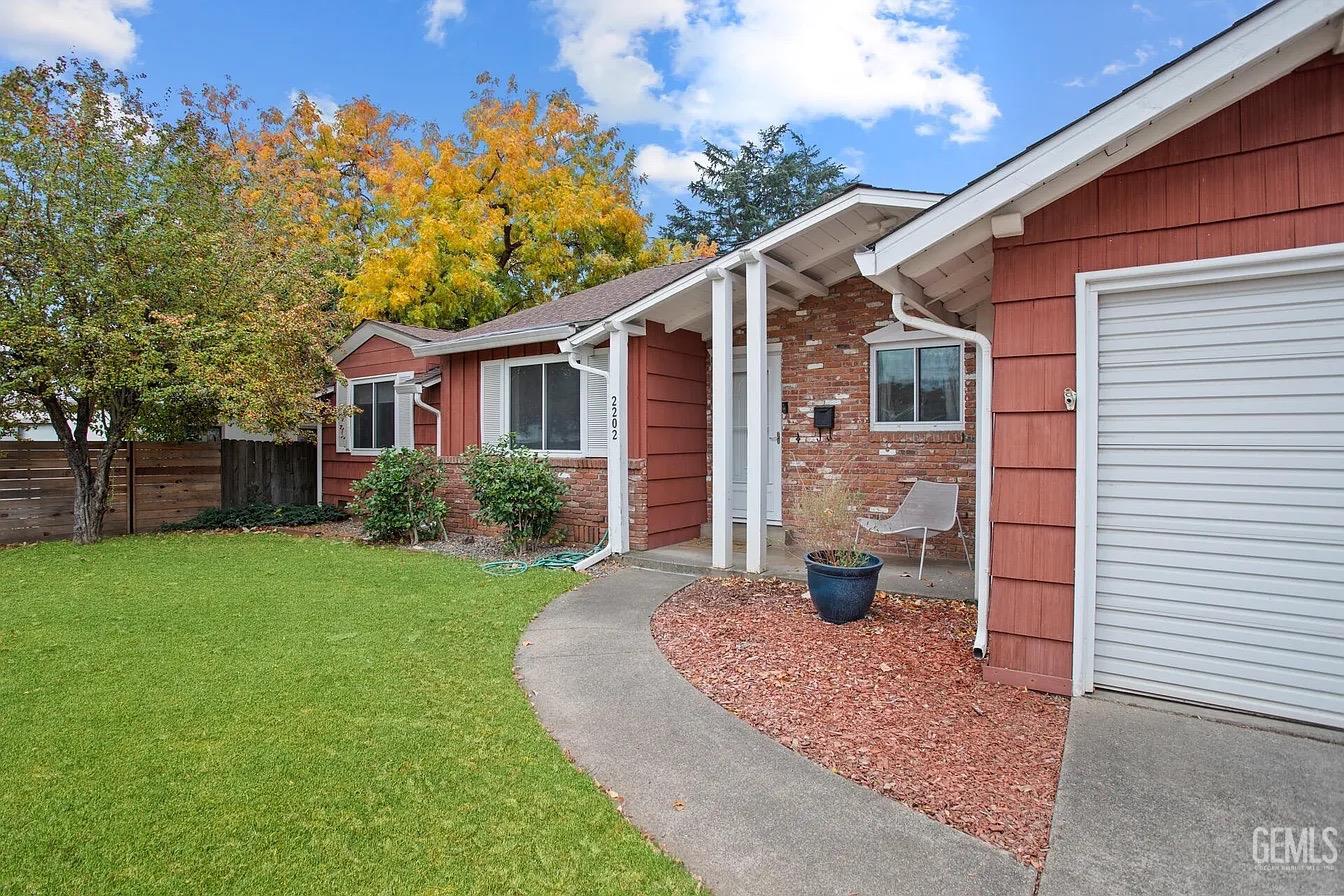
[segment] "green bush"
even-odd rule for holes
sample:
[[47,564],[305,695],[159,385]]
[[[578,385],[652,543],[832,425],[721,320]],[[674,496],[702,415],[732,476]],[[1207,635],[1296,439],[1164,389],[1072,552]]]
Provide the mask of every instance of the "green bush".
[[344,511],[331,505],[284,504],[278,505],[262,502],[251,502],[245,505],[234,507],[205,509],[187,521],[166,524],[161,527],[161,531],[209,530],[269,526],[302,526],[343,520],[348,517]]
[[463,477],[480,507],[475,516],[480,522],[505,528],[505,540],[516,550],[522,550],[549,536],[560,511],[567,488],[547,462],[534,451],[514,445],[511,437],[506,436],[493,445],[468,447],[464,453],[465,465]]
[[356,499],[351,505],[350,510],[362,519],[365,534],[376,541],[408,541],[415,543],[424,538],[435,538],[443,535],[443,521],[448,505],[436,494],[446,482],[441,462],[429,452],[408,448],[399,448],[381,452],[368,474],[352,486]]

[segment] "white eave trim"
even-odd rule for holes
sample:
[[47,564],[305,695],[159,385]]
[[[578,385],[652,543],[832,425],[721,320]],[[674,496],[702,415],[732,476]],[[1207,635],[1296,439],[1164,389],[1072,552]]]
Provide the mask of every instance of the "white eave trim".
[[543,342],[564,340],[573,335],[577,328],[572,325],[566,324],[522,330],[485,334],[475,337],[428,342],[416,345],[412,350],[412,354],[417,357],[436,356]]
[[613,323],[623,323],[642,317],[652,308],[689,287],[711,279],[718,279],[722,274],[744,264],[748,256],[763,252],[832,216],[858,205],[866,205],[922,211],[930,208],[943,199],[942,194],[894,190],[872,187],[857,187],[822,205],[791,220],[734,251],[705,265],[583,330],[568,341],[562,351],[602,338]]
[[[871,277],[894,268],[949,237],[1004,209],[1011,203],[1065,171],[1104,151],[1114,159],[1114,166],[1147,147],[1147,143],[1131,152],[1108,152],[1108,147],[1126,145],[1126,138],[1181,104],[1196,101],[1201,93],[1233,77],[1317,28],[1322,32],[1291,59],[1285,59],[1282,67],[1289,70],[1330,49],[1337,36],[1329,21],[1344,11],[1344,0],[1278,0],[1238,26],[1113,99],[1043,143],[949,196],[935,207],[878,241],[873,251],[855,253],[861,269]],[[1248,84],[1241,97],[1264,85]],[[1208,110],[1210,115],[1227,103]]]
[[424,340],[412,336],[378,321],[367,320],[360,323],[349,336],[332,351],[330,356],[334,363],[339,363],[368,341],[375,336],[380,336],[398,344],[413,350],[424,343]]

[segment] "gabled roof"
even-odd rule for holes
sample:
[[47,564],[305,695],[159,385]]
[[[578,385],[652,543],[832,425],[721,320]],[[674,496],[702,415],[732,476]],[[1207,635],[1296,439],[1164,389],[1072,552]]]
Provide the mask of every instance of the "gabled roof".
[[339,363],[374,336],[380,336],[411,349],[435,339],[440,339],[454,335],[452,331],[367,319],[360,322],[346,339],[331,352],[333,362]]
[[[1277,0],[1247,17],[947,197],[854,256],[862,272],[885,287],[901,291],[911,278],[922,287],[935,287],[926,297],[944,301],[952,312],[986,299],[993,254],[988,252],[993,216],[1032,213],[1142,152],[1280,78],[1306,62],[1341,45],[1340,22],[1344,0]],[[957,288],[940,296],[935,293],[954,284]]]
[[444,333],[439,337],[416,346],[412,351],[418,356],[452,353],[482,348],[485,343],[498,345],[509,339],[513,344],[560,339],[575,332],[578,326],[599,320],[656,291],[713,261],[713,258],[698,258],[687,261],[647,268],[581,291],[454,333]]

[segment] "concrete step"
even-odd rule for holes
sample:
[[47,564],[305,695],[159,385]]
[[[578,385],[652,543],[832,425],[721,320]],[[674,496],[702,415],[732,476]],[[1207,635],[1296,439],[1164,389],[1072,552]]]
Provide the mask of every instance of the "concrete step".
[[[782,546],[788,543],[788,531],[783,525],[767,524],[766,529],[766,539],[767,545],[776,546]],[[745,523],[734,523],[733,539],[735,543],[741,546],[745,545],[747,536]],[[707,522],[702,524],[699,537],[708,539],[712,537],[712,528],[711,523]]]

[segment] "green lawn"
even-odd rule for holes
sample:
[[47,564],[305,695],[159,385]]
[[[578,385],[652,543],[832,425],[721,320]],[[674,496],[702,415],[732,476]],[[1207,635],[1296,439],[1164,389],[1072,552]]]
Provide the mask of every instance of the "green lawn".
[[86,549],[60,543],[0,550],[0,893],[378,893],[688,893],[697,886],[680,866],[651,847],[542,731],[512,674],[512,656],[524,625],[548,601],[580,580],[574,573],[537,571],[507,579],[484,577],[473,565],[430,555],[275,535],[184,535],[114,539]]

